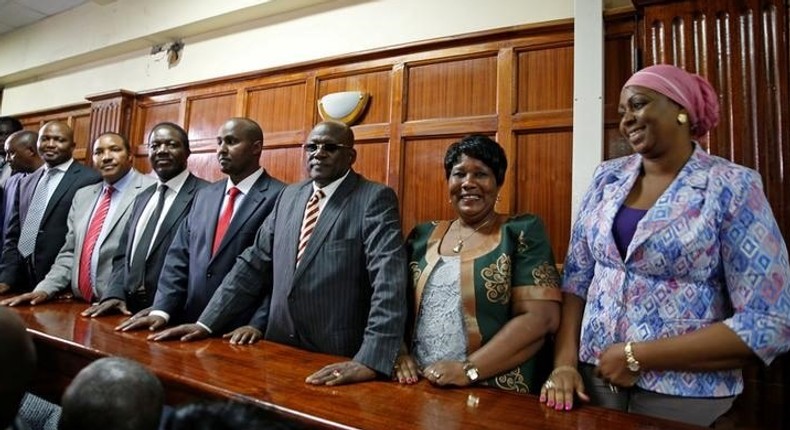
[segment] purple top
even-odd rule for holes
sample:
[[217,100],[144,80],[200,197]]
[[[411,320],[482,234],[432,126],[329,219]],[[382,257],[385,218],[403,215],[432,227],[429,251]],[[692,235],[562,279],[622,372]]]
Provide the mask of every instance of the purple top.
[[625,259],[628,247],[636,231],[637,225],[647,212],[648,210],[636,209],[622,205],[615,217],[612,232],[615,243],[622,259]]

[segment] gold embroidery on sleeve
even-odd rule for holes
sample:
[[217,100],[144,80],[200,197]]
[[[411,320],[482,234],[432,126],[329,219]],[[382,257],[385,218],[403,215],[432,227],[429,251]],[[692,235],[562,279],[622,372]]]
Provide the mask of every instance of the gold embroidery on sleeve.
[[545,262],[533,268],[532,274],[534,278],[536,286],[543,287],[559,287],[560,283],[559,276],[555,267],[546,262]]
[[418,283],[419,279],[421,275],[421,270],[417,261],[412,261],[409,265],[413,280],[413,284],[415,287]]
[[525,231],[521,230],[517,239],[518,243],[516,250],[517,253],[522,254],[526,253],[528,247],[525,236]]
[[488,300],[493,303],[507,304],[510,299],[511,263],[510,255],[504,254],[497,258],[496,262],[482,269],[480,274],[485,283],[486,295]]

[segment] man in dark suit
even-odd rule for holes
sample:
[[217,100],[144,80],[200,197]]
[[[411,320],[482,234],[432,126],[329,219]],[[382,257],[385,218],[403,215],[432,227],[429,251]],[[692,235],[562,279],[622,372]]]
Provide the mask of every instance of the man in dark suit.
[[[39,132],[38,151],[45,165],[20,181],[3,248],[2,259],[0,263],[0,293],[12,289],[19,291],[30,291],[42,280],[49,271],[60,249],[64,243],[67,231],[67,218],[74,195],[81,187],[99,182],[102,178],[97,172],[74,161],[72,155],[75,145],[71,128],[63,122],[53,121],[44,125]],[[34,196],[38,197],[34,203]]]
[[[194,199],[191,211],[180,227],[167,253],[151,311],[143,310],[120,325],[117,330],[159,329],[169,322],[179,323],[196,321],[222,280],[223,276],[230,270],[239,254],[253,243],[257,230],[271,211],[284,184],[270,175],[258,165],[263,143],[263,132],[258,124],[248,118],[232,118],[221,126],[217,140],[217,156],[222,172],[228,175],[228,179],[219,181],[200,190]],[[239,313],[237,326],[245,324],[256,310],[257,304],[250,303]]]
[[0,219],[3,223],[0,227],[0,249],[5,237],[13,210],[16,194],[18,190],[19,181],[24,177],[33,172],[42,166],[43,162],[37,152],[37,145],[38,135],[34,132],[25,130],[21,130],[14,133],[7,138],[4,145],[7,164],[11,168],[12,174],[2,185],[2,195],[3,195]]
[[332,364],[309,376],[305,382],[320,385],[335,385],[370,380],[378,374],[390,375],[402,340],[406,315],[407,260],[404,249],[396,195],[391,188],[367,180],[350,169],[356,159],[353,131],[343,123],[322,122],[312,130],[304,147],[310,180],[289,186],[283,191],[272,213],[261,228],[254,244],[241,255],[196,323],[173,328],[154,336],[156,340],[179,337],[183,340],[199,339],[218,332],[251,302],[262,303],[258,313],[269,313],[265,326],[253,322],[253,326],[265,330],[265,339],[313,351],[350,357],[351,361]]
[[65,241],[49,271],[41,282],[37,284],[33,291],[1,301],[0,305],[14,306],[25,303],[36,305],[52,299],[56,294],[71,290],[73,295],[89,303],[101,300],[112,276],[112,263],[131,212],[131,207],[135,197],[155,181],[132,168],[132,155],[128,140],[118,133],[104,133],[95,140],[93,147],[93,162],[101,174],[103,182],[80,188],[74,195],[67,221],[68,230]]
[[113,274],[102,301],[84,311],[81,315],[95,317],[116,310],[128,315],[151,306],[166,254],[174,237],[178,227],[188,214],[197,191],[209,183],[187,171],[187,162],[190,152],[188,136],[184,129],[170,122],[164,122],[154,126],[149,135],[148,146],[149,161],[159,181],[146,189],[135,199],[130,217],[120,242],[118,251],[113,262]]
[[[19,120],[15,118],[6,116],[2,116],[0,119],[0,145],[3,145],[7,139],[11,135],[19,131],[23,130],[23,126]],[[12,174],[13,170],[6,158],[6,151],[3,146],[0,150],[0,186],[3,186],[6,181]]]

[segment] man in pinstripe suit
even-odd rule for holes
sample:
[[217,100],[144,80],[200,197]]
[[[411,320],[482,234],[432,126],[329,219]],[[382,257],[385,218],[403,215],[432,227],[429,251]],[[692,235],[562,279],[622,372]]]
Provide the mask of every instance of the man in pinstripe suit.
[[[313,351],[350,357],[350,361],[332,364],[307,377],[306,382],[318,385],[337,385],[373,379],[377,374],[390,375],[401,343],[407,311],[406,307],[407,261],[403,244],[397,199],[392,189],[366,179],[351,169],[356,157],[353,132],[347,125],[335,122],[322,122],[313,128],[304,147],[310,180],[286,187],[269,216],[259,231],[254,245],[243,252],[212,298],[196,324],[183,325],[161,332],[155,340],[179,337],[184,341],[204,338],[222,326],[250,302],[262,303],[261,309],[268,309],[267,324],[263,331],[266,339]],[[300,233],[304,237],[303,219],[310,197],[319,189],[326,195],[319,200],[319,212],[315,228],[297,262]],[[227,335],[235,343],[252,343],[262,334],[247,325]]]

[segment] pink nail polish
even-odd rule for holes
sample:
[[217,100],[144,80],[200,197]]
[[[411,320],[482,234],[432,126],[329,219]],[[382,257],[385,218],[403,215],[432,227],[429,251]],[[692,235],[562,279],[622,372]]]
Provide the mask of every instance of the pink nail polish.
[[571,410],[572,408],[572,407],[571,403],[566,403],[565,405],[565,409],[567,410]]
[[546,397],[544,396],[540,396],[540,402],[542,402],[542,403],[546,401]]
[[547,402],[547,406],[549,407],[553,407],[554,406],[554,402],[550,400]]

